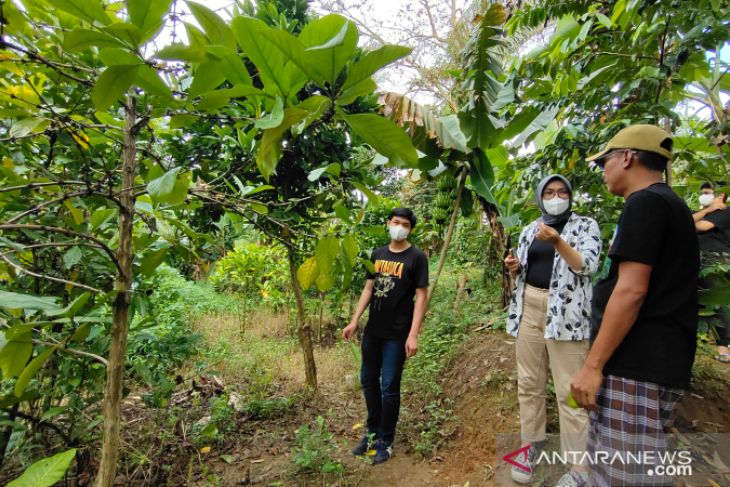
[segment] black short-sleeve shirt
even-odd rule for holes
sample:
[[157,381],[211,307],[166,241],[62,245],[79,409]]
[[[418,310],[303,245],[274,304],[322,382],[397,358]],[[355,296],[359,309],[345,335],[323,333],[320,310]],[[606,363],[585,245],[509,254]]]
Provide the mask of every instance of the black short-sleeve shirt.
[[424,253],[413,246],[401,252],[392,252],[387,245],[372,252],[371,260],[375,268],[375,274],[367,273],[367,279],[373,279],[373,291],[369,307],[369,318],[365,330],[366,334],[388,339],[405,339],[410,331],[414,309],[414,297],[417,288],[423,288],[428,286],[428,261]]
[[665,183],[657,183],[629,195],[619,220],[616,237],[609,251],[611,265],[608,276],[597,283],[594,293],[593,310],[594,325],[600,325],[606,305],[617,281],[619,262],[626,261],[644,263],[652,267],[648,290],[635,322],[604,368],[603,373],[673,387],[684,388],[688,387],[695,354],[698,313],[697,291],[699,267],[699,254],[698,243],[691,212],[684,202]]
[[730,253],[730,211],[726,209],[714,211],[708,215],[703,219],[714,224],[714,228],[706,232],[700,233],[698,237],[699,241],[700,249],[704,251],[722,253]]

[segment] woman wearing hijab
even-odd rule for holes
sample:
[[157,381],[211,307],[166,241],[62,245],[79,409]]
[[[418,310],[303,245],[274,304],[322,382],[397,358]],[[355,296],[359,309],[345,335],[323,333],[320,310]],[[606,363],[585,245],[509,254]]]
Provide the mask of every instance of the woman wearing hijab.
[[[524,485],[532,481],[532,466],[546,439],[546,411],[545,404],[548,367],[552,373],[559,414],[561,450],[569,455],[581,455],[585,451],[588,429],[588,416],[585,410],[571,407],[568,402],[571,378],[580,371],[589,348],[592,289],[590,277],[597,269],[601,250],[600,230],[595,220],[572,213],[573,194],[570,182],[560,175],[549,175],[537,187],[537,200],[542,216],[523,229],[516,252],[512,252],[504,261],[516,283],[508,311],[507,332],[516,338],[516,352],[522,445],[530,445],[517,461],[527,468],[512,467],[512,479]],[[557,482],[559,487],[582,486],[587,484],[587,467],[577,457],[572,468]]]

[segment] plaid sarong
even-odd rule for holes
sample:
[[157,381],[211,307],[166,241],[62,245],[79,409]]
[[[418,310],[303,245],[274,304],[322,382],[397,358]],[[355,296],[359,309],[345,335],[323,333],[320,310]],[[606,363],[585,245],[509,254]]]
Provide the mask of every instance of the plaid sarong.
[[[675,406],[683,394],[684,390],[667,388],[656,384],[609,375],[605,377],[597,396],[598,410],[590,413],[589,437],[587,451],[593,458],[602,457],[603,461],[590,461],[589,487],[627,487],[672,485],[672,479],[666,476],[654,474],[655,465],[667,465],[659,458],[667,449],[667,442],[664,430],[669,423]],[[636,459],[646,457],[646,452],[653,452],[654,463]]]

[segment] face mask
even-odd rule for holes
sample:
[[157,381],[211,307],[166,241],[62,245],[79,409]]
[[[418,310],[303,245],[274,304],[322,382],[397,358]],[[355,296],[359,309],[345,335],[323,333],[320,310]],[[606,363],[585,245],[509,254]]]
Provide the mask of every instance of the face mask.
[[712,202],[714,198],[714,194],[700,194],[699,198],[699,202],[702,207],[708,207]]
[[550,199],[543,199],[543,205],[547,213],[554,216],[560,215],[568,210],[570,203],[569,199],[564,199],[557,197]]
[[409,231],[400,225],[392,225],[388,227],[388,228],[391,239],[399,242],[404,240],[409,236]]

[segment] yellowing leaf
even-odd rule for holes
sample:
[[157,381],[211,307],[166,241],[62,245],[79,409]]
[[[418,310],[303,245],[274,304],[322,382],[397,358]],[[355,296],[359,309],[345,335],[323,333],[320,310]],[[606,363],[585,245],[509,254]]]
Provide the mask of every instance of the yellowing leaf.
[[205,454],[209,453],[211,450],[211,446],[206,446],[200,449],[200,453]]
[[352,430],[355,431],[356,431],[360,429],[364,427],[363,423],[357,423],[352,426]]
[[77,208],[72,204],[70,200],[66,200],[63,205],[68,209],[72,216],[76,225],[80,225],[84,220],[85,216],[84,211]]
[[88,135],[82,132],[78,133],[79,134],[72,132],[71,135],[73,138],[79,145],[82,149],[87,149],[90,147],[89,142],[90,139]]
[[369,457],[374,457],[376,454],[377,453],[376,450],[372,449],[370,450],[368,450],[366,454]]

